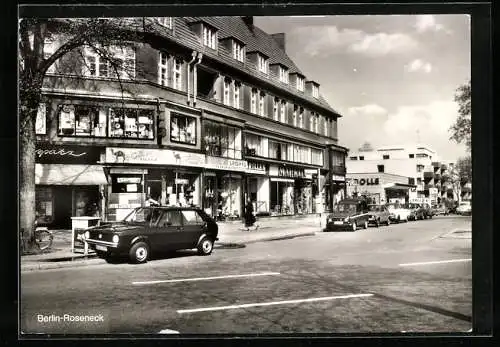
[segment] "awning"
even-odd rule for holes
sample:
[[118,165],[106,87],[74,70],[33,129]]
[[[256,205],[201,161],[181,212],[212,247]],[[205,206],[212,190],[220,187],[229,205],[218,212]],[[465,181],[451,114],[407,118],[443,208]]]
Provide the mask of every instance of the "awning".
[[108,184],[104,171],[102,166],[98,165],[56,164],[35,164],[35,184],[50,185],[104,185]]
[[411,188],[416,188],[416,185],[405,184],[401,183],[392,183],[387,185],[386,186],[385,184],[384,189],[393,190],[407,190]]

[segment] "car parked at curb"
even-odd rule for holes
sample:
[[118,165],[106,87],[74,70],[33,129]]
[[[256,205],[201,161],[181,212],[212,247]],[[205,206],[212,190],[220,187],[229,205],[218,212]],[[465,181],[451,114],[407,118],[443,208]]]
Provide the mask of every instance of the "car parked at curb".
[[471,205],[470,201],[461,201],[456,210],[456,213],[460,215],[470,215],[472,214]]
[[369,210],[368,212],[370,216],[368,220],[368,224],[371,225],[378,227],[382,224],[389,225],[391,224],[391,213],[387,210],[386,206],[373,204],[371,204],[367,206]]
[[430,205],[426,203],[422,203],[424,204],[418,204],[418,215],[419,219],[423,220],[424,219],[431,219],[433,216],[433,211]]
[[368,212],[368,206],[365,200],[361,199],[344,199],[338,203],[327,217],[325,231],[343,230],[356,231],[358,227],[362,227],[364,229],[368,229],[368,220],[370,216]]
[[416,203],[410,203],[406,205],[406,207],[410,212],[409,218],[408,219],[409,221],[413,221],[420,220],[422,211],[420,208],[420,205]]
[[390,213],[391,217],[390,217],[392,222],[400,223],[401,222],[408,222],[409,218],[410,218],[411,212],[408,208],[408,207],[402,204],[398,203],[389,203],[385,205],[387,209]]
[[140,207],[135,209],[121,221],[104,224],[87,230],[84,235],[90,249],[94,250],[99,257],[104,258],[127,255],[133,263],[145,263],[150,257],[151,253],[197,248],[199,255],[208,255],[212,252],[218,233],[217,223],[201,209],[193,207],[182,207],[172,206],[170,207]]
[[438,215],[442,215],[447,216],[449,213],[449,209],[444,205],[437,205],[433,206],[433,215],[438,216]]

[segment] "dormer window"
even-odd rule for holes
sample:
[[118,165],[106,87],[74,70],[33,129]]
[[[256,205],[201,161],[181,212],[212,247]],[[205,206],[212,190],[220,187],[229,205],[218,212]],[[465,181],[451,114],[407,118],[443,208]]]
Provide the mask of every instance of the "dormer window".
[[281,82],[288,83],[289,80],[288,75],[288,71],[285,67],[281,66],[279,66],[279,79]]
[[173,18],[171,17],[156,17],[156,21],[161,25],[169,29],[172,29],[173,25]]
[[239,42],[235,40],[233,40],[233,58],[241,62],[244,62],[245,54],[245,52],[244,45]]
[[260,71],[267,74],[268,72],[268,59],[264,56],[260,54],[258,56],[258,67],[259,71]]
[[312,87],[312,96],[315,98],[319,98],[319,88],[318,86],[313,84]]
[[214,28],[207,26],[209,25],[204,24],[203,27],[203,42],[204,46],[206,46],[215,50],[216,48],[217,32]]
[[302,91],[304,91],[305,81],[305,79],[303,77],[299,76],[297,76],[296,82],[296,86],[297,90]]

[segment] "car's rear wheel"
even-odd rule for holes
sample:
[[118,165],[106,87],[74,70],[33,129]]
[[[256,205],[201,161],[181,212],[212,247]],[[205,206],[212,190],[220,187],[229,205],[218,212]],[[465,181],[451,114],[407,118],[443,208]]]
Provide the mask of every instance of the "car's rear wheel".
[[131,261],[138,264],[147,262],[149,255],[149,246],[144,242],[137,242],[132,246],[130,250],[129,255]]
[[351,227],[351,231],[353,231],[353,232],[357,230],[357,226],[356,222],[353,222],[352,226]]
[[206,237],[204,237],[200,242],[197,248],[198,248],[198,253],[201,255],[209,255],[212,253],[213,247],[213,242],[210,238]]

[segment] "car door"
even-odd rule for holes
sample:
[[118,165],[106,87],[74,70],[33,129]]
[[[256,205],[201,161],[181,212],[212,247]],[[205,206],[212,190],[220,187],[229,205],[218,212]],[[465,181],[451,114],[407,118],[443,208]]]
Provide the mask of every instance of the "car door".
[[162,217],[163,212],[159,209],[151,208],[147,208],[147,213],[145,216],[145,235],[148,239],[152,251],[156,251],[162,249],[163,232],[158,226],[158,222]]
[[200,237],[204,232],[206,223],[198,213],[196,210],[182,210],[181,213],[183,217],[182,219],[183,223],[183,229],[181,237],[183,246],[183,248],[194,248],[196,245]]
[[158,236],[158,246],[163,250],[174,250],[181,249],[183,225],[182,224],[182,217],[179,210],[164,210],[156,225]]

